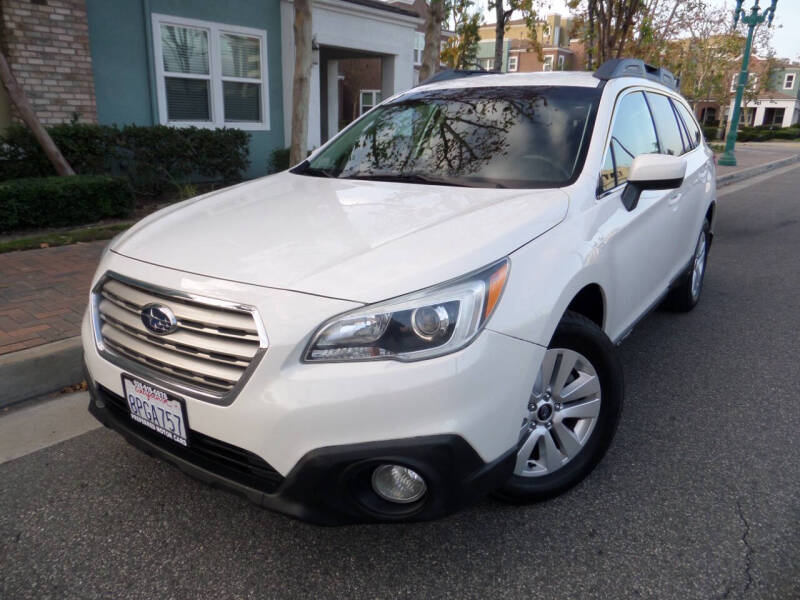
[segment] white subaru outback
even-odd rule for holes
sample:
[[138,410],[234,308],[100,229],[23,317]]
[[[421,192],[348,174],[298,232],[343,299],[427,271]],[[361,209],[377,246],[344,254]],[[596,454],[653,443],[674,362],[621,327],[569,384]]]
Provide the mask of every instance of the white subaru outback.
[[628,58],[607,62],[595,73],[472,74],[451,72],[378,105],[293,169],[183,202],[150,216],[113,241],[100,262],[83,326],[85,360],[92,396],[90,412],[139,447],[212,484],[233,490],[261,505],[317,523],[426,519],[444,515],[490,492],[513,502],[537,501],[561,493],[587,476],[609,447],[623,406],[623,377],[615,346],[651,308],[664,301],[677,310],[690,310],[700,298],[716,203],[713,156],[671,73]]

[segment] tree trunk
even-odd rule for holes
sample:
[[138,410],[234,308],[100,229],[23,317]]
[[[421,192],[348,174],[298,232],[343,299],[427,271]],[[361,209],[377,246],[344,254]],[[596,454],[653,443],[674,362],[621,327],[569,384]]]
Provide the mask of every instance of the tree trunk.
[[310,78],[312,54],[312,29],[311,0],[294,0],[294,32],[295,60],[293,82],[293,101],[291,131],[290,164],[295,165],[306,159],[307,155],[309,97],[310,99]]
[[506,21],[503,0],[495,0],[496,23],[495,36],[494,71],[500,72],[502,68],[503,49],[505,26]]
[[0,79],[4,85],[11,100],[17,108],[23,120],[30,129],[58,174],[62,176],[75,175],[75,172],[63,156],[45,129],[40,123],[23,90],[16,80],[2,51],[0,51]]
[[427,6],[427,11],[425,17],[425,43],[423,51],[422,62],[419,73],[419,81],[422,82],[434,75],[440,62],[441,46],[441,35],[442,23],[444,19],[444,7],[443,0],[430,0]]

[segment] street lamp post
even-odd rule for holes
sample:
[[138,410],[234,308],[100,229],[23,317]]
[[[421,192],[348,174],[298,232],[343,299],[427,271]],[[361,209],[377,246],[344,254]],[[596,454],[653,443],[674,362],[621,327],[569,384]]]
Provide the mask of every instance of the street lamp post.
[[745,87],[748,81],[748,69],[753,36],[756,26],[767,21],[767,26],[771,25],[778,0],[772,0],[771,5],[762,11],[759,8],[759,0],[756,0],[748,16],[742,6],[743,0],[737,0],[735,12],[734,28],[741,21],[748,26],[748,33],[743,56],[742,66],[740,71],[733,110],[729,124],[729,129],[726,139],[725,153],[719,158],[718,165],[733,166],[737,164],[734,152],[734,148],[737,136],[739,119]]

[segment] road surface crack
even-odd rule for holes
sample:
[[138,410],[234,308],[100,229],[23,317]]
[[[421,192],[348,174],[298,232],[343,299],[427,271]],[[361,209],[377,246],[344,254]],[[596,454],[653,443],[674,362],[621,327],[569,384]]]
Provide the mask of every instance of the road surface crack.
[[[752,569],[752,562],[753,550],[749,543],[750,525],[745,516],[740,501],[736,501],[737,514],[742,526],[742,534],[740,538],[741,543],[745,546],[744,561],[744,568],[745,584],[742,593],[742,597],[744,597],[753,584]],[[734,584],[729,584],[721,596],[721,600],[725,600],[729,598],[734,590]]]
[[748,540],[750,530],[750,526],[744,514],[740,501],[738,499],[736,503],[738,515],[743,527],[743,532],[741,538],[741,540],[745,547],[745,554],[744,558],[745,562],[745,569],[746,583],[742,594],[745,595],[752,585],[753,581],[752,572],[752,560],[753,550]]

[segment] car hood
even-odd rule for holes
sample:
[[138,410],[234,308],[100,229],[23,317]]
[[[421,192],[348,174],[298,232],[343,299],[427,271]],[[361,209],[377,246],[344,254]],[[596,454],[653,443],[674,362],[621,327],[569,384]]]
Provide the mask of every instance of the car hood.
[[559,223],[566,215],[569,197],[561,190],[519,190],[457,187],[311,177],[284,172],[186,201],[150,215],[114,241],[111,251],[137,260],[210,277],[363,302],[385,299],[457,277],[501,258]]

